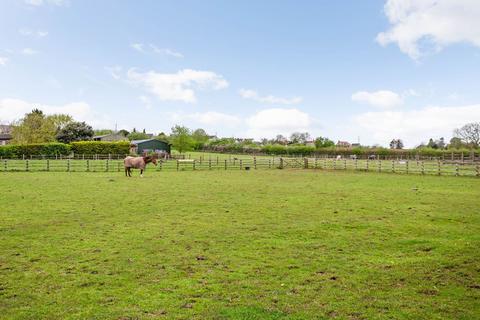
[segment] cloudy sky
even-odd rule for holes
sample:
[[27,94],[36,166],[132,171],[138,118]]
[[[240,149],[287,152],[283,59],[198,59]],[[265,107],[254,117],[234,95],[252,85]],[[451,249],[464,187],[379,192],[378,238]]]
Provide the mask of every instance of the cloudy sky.
[[402,138],[407,146],[414,146],[430,138],[451,137],[453,129],[471,121],[480,121],[480,0],[260,1],[185,1],[3,0],[0,4],[0,123],[10,123],[36,106],[48,113],[64,112],[100,128],[138,128],[152,132],[169,131],[173,124],[183,124],[193,128],[202,127],[214,135],[259,138],[304,131],[338,140],[385,145],[393,138]]

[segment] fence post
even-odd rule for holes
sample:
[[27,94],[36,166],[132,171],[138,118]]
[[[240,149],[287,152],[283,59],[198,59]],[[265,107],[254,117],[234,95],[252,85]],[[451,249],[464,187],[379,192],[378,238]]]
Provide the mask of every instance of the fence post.
[[367,157],[366,164],[366,171],[370,170],[369,169],[369,160]]
[[381,172],[382,164],[381,160],[378,160],[378,172]]
[[268,163],[269,170],[271,167],[271,161],[269,158]]
[[[104,171],[108,172],[109,170],[109,159],[106,159],[106,170]],[[110,158],[110,153],[109,156]]]
[[239,162],[240,166],[240,170],[242,170],[242,159],[240,159]]
[[347,161],[345,158],[344,163],[344,170],[347,170]]
[[336,170],[336,161],[338,160],[334,159],[333,162],[333,169]]
[[308,158],[304,158],[304,169],[308,169]]
[[424,162],[422,159],[421,164],[421,174],[424,175],[425,173]]
[[459,176],[459,166],[457,162],[455,165],[455,176]]
[[29,169],[29,161],[27,158],[26,163],[26,170],[28,173]]
[[177,158],[176,165],[176,170],[179,171],[179,161]]
[[225,159],[224,162],[224,169],[227,170],[227,159]]
[[407,160],[406,163],[406,172],[408,175],[409,171],[409,160]]
[[86,161],[86,167],[87,165],[86,171],[89,172],[90,170],[90,162],[88,158]]
[[437,161],[438,171],[438,175],[441,175],[441,164],[440,160]]
[[476,166],[476,176],[479,177],[480,177],[480,166],[478,163]]
[[[117,172],[120,172],[120,162],[117,162]],[[161,159],[160,162],[161,164]]]
[[355,159],[355,164],[354,166],[355,172],[358,168],[358,159]]
[[219,162],[219,158],[217,155],[216,160],[216,164],[218,168]]
[[67,172],[70,172],[70,159],[67,159]]
[[256,156],[254,156],[254,169],[257,169],[257,163]]
[[392,160],[392,172],[395,173],[395,160]]
[[211,169],[211,161],[210,157],[208,162],[209,168],[210,171]]
[[7,160],[4,160],[4,169],[6,172],[8,167],[7,164]]
[[325,157],[324,160],[324,164],[323,169],[326,169],[327,167],[327,157]]
[[279,168],[282,169],[283,169],[283,157],[280,157],[280,164]]
[[49,171],[50,171],[50,164],[49,159],[47,159],[46,166],[46,170]]
[[317,163],[318,161],[317,156],[315,156],[314,164],[314,168],[317,169],[318,167]]

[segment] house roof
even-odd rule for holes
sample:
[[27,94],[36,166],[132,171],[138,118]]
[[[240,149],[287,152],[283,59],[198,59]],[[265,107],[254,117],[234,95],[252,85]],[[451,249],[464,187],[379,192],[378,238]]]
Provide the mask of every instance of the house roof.
[[12,138],[13,137],[9,134],[0,134],[0,140],[11,140]]
[[171,145],[171,144],[165,141],[153,138],[151,139],[136,140],[132,140],[131,143],[133,145],[137,145],[141,143],[143,143],[149,141],[157,141],[165,143],[169,145]]

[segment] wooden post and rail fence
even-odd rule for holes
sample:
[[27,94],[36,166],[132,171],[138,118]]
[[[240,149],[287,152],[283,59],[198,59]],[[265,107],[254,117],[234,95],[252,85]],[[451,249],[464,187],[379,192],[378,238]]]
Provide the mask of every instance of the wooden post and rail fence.
[[[158,160],[158,166],[148,165],[147,171],[186,171],[209,170],[252,170],[275,169],[305,169],[354,171],[359,172],[371,172],[403,174],[466,176],[480,177],[480,161],[471,161],[432,160],[389,160],[349,159],[306,157],[300,158],[256,156],[250,157],[227,157],[222,159],[218,156],[213,158],[201,158],[185,157],[181,159],[164,159]],[[115,158],[97,159],[59,159],[6,159],[0,160],[0,172],[118,172],[123,171],[123,160]]]

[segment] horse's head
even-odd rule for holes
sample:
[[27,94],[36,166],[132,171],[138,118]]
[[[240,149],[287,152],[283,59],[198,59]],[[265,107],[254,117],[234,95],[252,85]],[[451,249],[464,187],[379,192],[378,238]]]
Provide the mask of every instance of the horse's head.
[[157,162],[158,156],[159,155],[155,154],[151,156],[147,156],[145,160],[146,163],[149,163],[150,162],[156,166],[157,166]]

